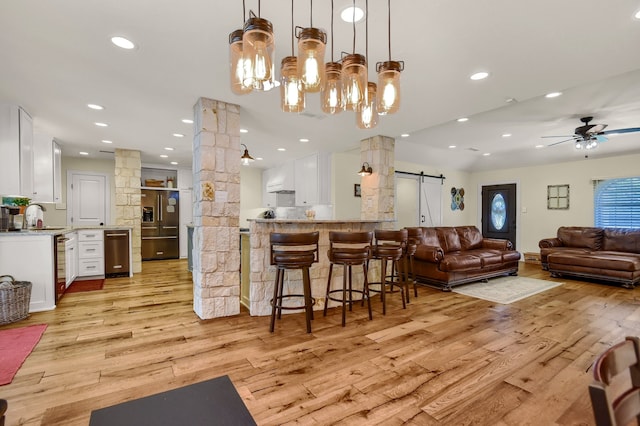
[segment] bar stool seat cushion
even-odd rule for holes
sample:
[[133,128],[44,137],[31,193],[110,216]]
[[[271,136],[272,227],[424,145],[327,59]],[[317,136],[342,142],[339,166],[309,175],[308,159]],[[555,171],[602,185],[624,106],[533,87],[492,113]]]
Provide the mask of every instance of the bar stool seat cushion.
[[314,262],[315,258],[315,251],[273,251],[272,256],[274,262],[278,264],[290,266],[310,266]]
[[363,262],[369,257],[367,251],[363,252],[363,248],[335,248],[335,246],[332,250],[328,250],[327,255],[330,262],[335,263],[354,263],[358,264]]
[[382,257],[386,257],[398,259],[402,256],[403,252],[403,248],[401,246],[393,245],[378,245],[373,247],[373,257],[379,258]]

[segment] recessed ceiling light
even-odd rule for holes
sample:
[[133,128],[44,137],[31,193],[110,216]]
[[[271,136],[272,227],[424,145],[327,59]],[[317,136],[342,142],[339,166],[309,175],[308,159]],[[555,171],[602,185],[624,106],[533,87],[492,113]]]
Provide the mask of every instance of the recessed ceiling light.
[[309,139],[305,138],[300,138],[299,141],[303,143],[305,143],[309,142]]
[[513,135],[509,133],[506,133],[502,134],[503,139],[504,138],[507,138],[512,136]]
[[173,161],[169,163],[173,165],[178,165],[178,162],[174,161]]
[[406,133],[404,133],[400,135],[402,138],[406,138],[410,136],[410,134]]
[[465,122],[469,120],[470,119],[466,117],[463,117],[459,118],[455,121],[460,122]]
[[491,154],[487,152],[488,153],[483,153],[483,156],[490,156]]
[[256,157],[255,160],[260,161],[264,160],[263,159],[262,157]]
[[471,75],[470,78],[472,80],[481,80],[487,78],[489,75],[489,73],[484,71],[480,72],[478,72]]
[[240,133],[247,133],[249,132],[248,129],[241,128],[240,131]]
[[349,23],[358,22],[364,18],[364,12],[362,8],[350,6],[342,10],[340,14],[342,20]]
[[173,136],[176,137],[180,138],[184,137],[184,134],[177,133],[173,133]]
[[278,151],[282,151],[283,152],[287,150],[284,148],[277,148]]
[[168,155],[164,154],[160,155],[161,158],[168,158]]
[[544,148],[544,145],[538,144],[540,145],[536,145],[535,148],[540,149],[540,148]]
[[90,154],[88,152],[80,151],[79,153],[80,155],[84,155],[85,156]]
[[164,149],[168,151],[172,151],[175,149],[171,147],[165,147]]
[[506,98],[505,101],[507,103],[514,103],[518,102],[516,98],[510,97],[511,98]]
[[108,125],[108,124],[100,122],[96,122],[94,123],[96,126],[103,127],[107,127]]
[[115,45],[121,48],[129,50],[133,49],[137,46],[131,41],[123,37],[119,36],[115,36],[111,38],[111,42]]
[[634,17],[635,19],[640,20],[640,10],[639,10],[635,13]]
[[100,142],[107,144],[112,144],[113,142],[109,140],[103,140]]
[[189,119],[182,119],[181,121],[186,124],[193,124],[193,120]]
[[546,98],[553,98],[558,97],[562,95],[562,92],[552,92],[545,95]]
[[449,145],[448,148],[450,149],[454,149],[458,146],[454,145]]
[[93,104],[89,103],[91,104],[87,104],[87,107],[91,109],[98,110],[102,110],[105,108],[102,106],[97,104]]

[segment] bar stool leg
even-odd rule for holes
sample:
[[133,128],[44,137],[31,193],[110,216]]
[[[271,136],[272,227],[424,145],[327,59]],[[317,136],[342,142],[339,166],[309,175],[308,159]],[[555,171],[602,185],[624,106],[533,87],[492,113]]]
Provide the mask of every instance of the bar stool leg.
[[[403,256],[402,260],[403,264],[403,269],[404,273],[403,273],[401,278],[403,279],[406,299],[406,303],[410,303],[409,279],[408,259],[406,258],[409,256]],[[400,278],[400,273],[399,275],[399,280]]]
[[303,280],[303,284],[305,304],[305,314],[307,330],[307,333],[311,333],[311,319],[313,319],[313,312],[311,295],[310,276],[308,267],[304,267],[302,270]]
[[330,263],[328,275],[327,288],[326,286],[325,302],[324,307],[323,314],[326,318],[328,308],[330,291],[331,281],[332,277],[333,263]]
[[370,320],[372,320],[372,311],[369,291],[368,276],[368,262],[362,264],[363,268],[364,279],[363,286],[363,293],[367,300],[369,319]]
[[[408,295],[406,294],[405,290],[407,286],[407,281],[402,276],[398,275],[398,282],[397,284],[400,290],[402,299],[403,309],[406,309],[406,300],[408,299]],[[396,264],[396,269],[398,260],[394,260],[394,264]],[[403,278],[403,280],[404,281],[400,281],[401,278]]]
[[381,287],[380,291],[381,299],[383,307],[383,315],[386,315],[386,275],[387,259],[382,257],[381,262]]
[[282,271],[279,267],[276,270],[276,276],[274,284],[274,292],[272,302],[272,308],[270,324],[270,332],[274,332],[275,321],[277,308],[279,304],[278,297],[279,293],[280,279],[280,275]]
[[417,281],[415,273],[414,264],[414,257],[412,254],[409,259],[411,274],[411,278],[413,282],[414,294],[414,295],[417,299],[418,296],[417,285]]
[[343,265],[343,275],[342,296],[342,326],[344,327],[346,324],[346,299],[347,279],[348,269],[347,265]]

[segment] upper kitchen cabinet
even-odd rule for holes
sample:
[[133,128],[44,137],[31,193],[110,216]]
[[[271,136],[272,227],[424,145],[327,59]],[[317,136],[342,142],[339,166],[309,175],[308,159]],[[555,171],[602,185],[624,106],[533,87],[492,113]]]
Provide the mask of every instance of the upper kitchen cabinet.
[[262,197],[262,201],[263,207],[275,208],[277,199],[275,192],[270,192],[267,190],[269,179],[270,181],[271,177],[278,169],[265,169],[262,174],[262,180],[263,184],[262,186],[263,190]]
[[295,181],[294,162],[292,161],[288,161],[280,166],[269,170],[268,176],[268,180],[266,180],[266,188],[267,192],[295,191],[294,179]]
[[296,206],[310,206],[330,203],[330,181],[331,177],[330,168],[330,154],[326,153],[315,153],[295,160],[295,202]]
[[34,174],[32,202],[58,203],[62,203],[61,192],[61,158],[62,152],[58,143],[50,136],[36,133],[34,134],[33,153]]
[[7,178],[0,180],[0,195],[21,195],[26,197],[33,198],[33,125],[31,116],[19,106],[13,105],[0,104],[0,167]]

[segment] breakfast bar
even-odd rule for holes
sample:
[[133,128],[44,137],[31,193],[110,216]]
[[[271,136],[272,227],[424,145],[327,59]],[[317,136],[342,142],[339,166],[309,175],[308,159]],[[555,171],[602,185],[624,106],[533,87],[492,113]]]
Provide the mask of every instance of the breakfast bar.
[[[348,232],[369,231],[385,227],[394,220],[364,220],[356,219],[334,220],[296,219],[250,219],[250,267],[249,306],[250,314],[256,316],[270,315],[271,311],[270,301],[273,296],[273,289],[276,269],[271,265],[270,256],[270,243],[269,237],[271,232],[319,232],[319,255],[318,263],[313,264],[310,271],[312,296],[315,300],[314,310],[324,309],[325,299],[325,292],[328,278],[329,264],[327,253],[329,246],[329,231],[336,231]],[[285,278],[285,293],[299,293],[302,285],[301,271],[287,271]],[[362,274],[354,274],[354,288],[362,288]],[[342,274],[341,268],[334,268],[334,274]],[[376,272],[370,270],[370,278]]]

